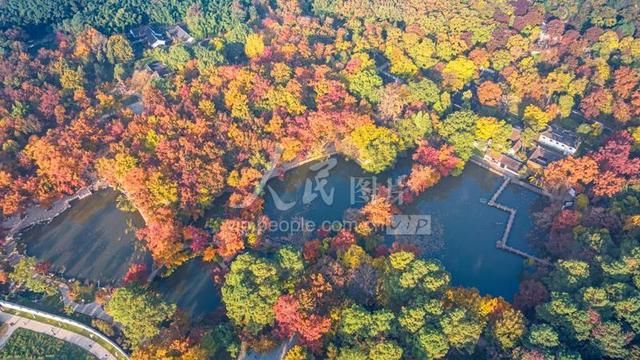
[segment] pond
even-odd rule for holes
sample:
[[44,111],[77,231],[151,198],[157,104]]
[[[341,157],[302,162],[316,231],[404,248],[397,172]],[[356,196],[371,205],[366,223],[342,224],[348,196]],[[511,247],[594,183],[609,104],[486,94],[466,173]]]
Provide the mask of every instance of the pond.
[[[430,220],[430,233],[408,234],[386,233],[385,240],[389,246],[393,241],[417,243],[426,257],[437,257],[452,275],[454,285],[478,288],[481,293],[502,296],[510,301],[518,288],[520,275],[525,263],[523,258],[496,248],[496,241],[501,238],[508,219],[508,213],[489,206],[487,202],[502,183],[502,178],[470,162],[461,175],[442,179],[437,185],[421,194],[411,204],[398,204],[402,214],[426,217]],[[265,212],[274,222],[272,234],[284,243],[300,244],[303,240],[312,239],[315,235],[312,231],[298,231],[291,226],[282,225],[293,219],[303,218],[308,230],[311,223],[317,228],[328,224],[324,221],[342,220],[348,208],[360,208],[365,202],[359,198],[360,190],[358,184],[365,182],[381,184],[394,184],[401,176],[409,174],[410,160],[401,160],[394,169],[373,177],[365,172],[355,163],[336,158],[339,162],[329,172],[323,187],[326,197],[322,196],[317,176],[322,170],[309,165],[294,169],[285,176],[284,181],[274,178],[265,189]],[[528,245],[527,236],[532,227],[530,211],[540,199],[539,195],[516,185],[509,184],[497,201],[518,211],[508,241],[510,245],[522,250],[531,251]],[[325,201],[333,191],[332,201]],[[315,198],[308,193],[318,193]]]
[[27,254],[51,263],[54,270],[63,271],[65,276],[85,280],[104,283],[117,283],[125,274],[130,264],[143,262],[150,265],[151,259],[140,242],[135,239],[135,229],[143,226],[143,219],[136,213],[126,213],[116,207],[116,198],[118,193],[112,190],[101,190],[86,198],[72,201],[71,208],[54,218],[49,224],[40,224],[20,234],[20,242],[25,245]]
[[[384,235],[388,245],[395,241],[417,243],[424,251],[425,256],[438,258],[452,275],[454,285],[476,287],[484,294],[502,296],[510,300],[516,292],[525,261],[519,257],[496,248],[496,241],[502,236],[509,214],[486,204],[501,183],[502,178],[474,164],[469,164],[460,176],[444,178],[437,185],[423,193],[410,204],[398,205],[403,214],[429,216],[431,232],[427,235]],[[71,208],[46,225],[38,225],[21,235],[28,254],[51,262],[56,268],[64,268],[66,276],[104,282],[119,282],[131,262],[150,262],[149,255],[142,249],[131,228],[144,225],[139,215],[120,211],[115,206],[116,192],[108,190],[98,192],[87,198],[75,201]],[[281,178],[272,179],[265,190],[265,212],[275,223],[291,225],[292,220],[303,218],[316,224],[343,220],[349,208],[358,208],[366,204],[358,185],[375,181],[378,185],[397,181],[400,176],[409,174],[410,160],[401,160],[394,169],[373,178],[353,162],[335,156],[334,163],[316,162],[292,170]],[[219,292],[210,277],[211,266],[194,258],[178,268],[168,278],[157,278],[152,287],[193,317],[199,318],[215,310],[220,303]],[[530,252],[527,236],[532,227],[530,211],[540,200],[539,195],[516,185],[510,184],[497,201],[518,211],[509,239],[509,245]],[[268,236],[297,244],[316,235],[312,232],[294,231],[288,228],[274,230]]]
[[[65,277],[103,283],[118,284],[132,263],[145,263],[151,269],[152,258],[135,236],[135,229],[142,227],[145,223],[138,213],[123,212],[116,207],[117,192],[109,189],[99,191],[86,198],[73,201],[70,208],[55,218],[50,223],[37,225],[21,233],[19,242],[25,246],[27,254],[49,262],[55,271],[63,271]],[[173,302],[193,317],[199,317],[214,310],[219,304],[218,292],[210,276],[211,266],[202,262],[198,259],[194,259],[177,268],[169,278],[157,278],[152,287],[165,296],[166,300]]]
[[192,317],[198,319],[205,315],[214,311],[220,303],[219,290],[213,281],[211,276],[212,264],[203,262],[200,258],[196,258],[189,261],[177,268],[170,276],[163,278],[157,277],[152,287],[157,291],[163,295],[166,300],[176,304],[180,309],[184,311]]

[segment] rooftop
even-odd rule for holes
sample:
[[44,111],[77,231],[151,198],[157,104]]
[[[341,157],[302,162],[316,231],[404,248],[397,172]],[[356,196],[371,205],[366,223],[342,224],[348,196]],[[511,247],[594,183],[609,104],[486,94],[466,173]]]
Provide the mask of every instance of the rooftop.
[[161,46],[166,44],[165,36],[159,31],[154,30],[151,26],[145,25],[129,30],[129,34],[134,42],[143,41],[150,47],[154,47]]
[[187,43],[191,43],[195,41],[195,40],[180,24],[169,27],[167,30],[167,34],[175,41],[179,41]]
[[552,126],[544,131],[541,135],[574,148],[577,148],[579,144],[579,140],[575,133],[571,131]]
[[547,166],[549,163],[560,160],[564,158],[563,154],[557,151],[541,145],[538,145],[528,160],[533,162],[542,166]]
[[510,137],[509,135],[509,140],[513,142],[516,142],[520,140],[522,131],[520,128],[516,127],[512,127],[512,131]]
[[170,74],[171,74],[171,70],[168,68],[162,63],[158,61],[154,61],[146,65],[145,68],[149,71],[156,74],[161,77],[164,77]]
[[523,165],[521,161],[514,158],[510,156],[504,154],[500,156],[499,161],[502,167],[507,169],[515,173],[518,173],[522,166]]

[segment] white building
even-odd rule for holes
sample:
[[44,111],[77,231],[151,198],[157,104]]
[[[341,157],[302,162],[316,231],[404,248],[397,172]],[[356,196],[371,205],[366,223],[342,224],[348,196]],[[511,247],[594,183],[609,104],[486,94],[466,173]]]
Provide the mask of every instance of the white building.
[[565,155],[573,155],[575,154],[580,143],[574,132],[553,127],[550,127],[539,135],[538,142],[541,144],[563,153]]

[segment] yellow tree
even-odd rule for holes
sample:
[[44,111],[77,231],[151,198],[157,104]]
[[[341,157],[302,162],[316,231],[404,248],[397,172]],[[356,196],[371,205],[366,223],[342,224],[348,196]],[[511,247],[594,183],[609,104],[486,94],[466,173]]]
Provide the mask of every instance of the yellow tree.
[[476,72],[476,66],[474,62],[464,57],[460,57],[446,64],[443,70],[443,75],[447,84],[454,90],[460,90],[468,81],[472,80]]
[[523,314],[519,311],[512,308],[509,308],[501,312],[500,312],[491,329],[495,340],[502,349],[507,350],[514,348],[520,339],[524,334],[526,328]]
[[480,117],[476,124],[476,138],[490,144],[490,148],[502,152],[506,151],[508,146],[508,139],[512,130],[511,126],[504,121],[491,117]]
[[357,128],[351,133],[350,140],[357,150],[356,156],[364,170],[375,173],[381,172],[387,168],[395,161],[399,146],[399,138],[397,134],[385,127],[379,127],[373,124],[367,124]]
[[548,124],[551,120],[551,116],[541,109],[535,105],[531,104],[525,108],[523,118],[526,124],[534,130],[539,131],[543,130]]
[[395,74],[402,77],[410,77],[416,74],[418,70],[418,68],[408,56],[399,48],[395,46],[388,46],[385,52],[386,55],[390,61],[391,64],[390,69],[391,73]]
[[247,36],[244,50],[247,57],[251,59],[256,58],[262,55],[264,51],[265,47],[262,35],[256,34],[251,34]]
[[133,60],[134,56],[133,50],[129,42],[126,37],[120,34],[116,34],[108,38],[106,46],[106,54],[107,58],[112,64],[121,63],[125,63]]

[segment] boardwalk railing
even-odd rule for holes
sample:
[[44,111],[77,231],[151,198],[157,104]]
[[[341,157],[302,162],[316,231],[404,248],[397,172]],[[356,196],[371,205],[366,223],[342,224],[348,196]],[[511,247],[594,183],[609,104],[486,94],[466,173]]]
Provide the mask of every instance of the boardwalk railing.
[[63,329],[74,332],[81,336],[87,337],[104,347],[108,351],[117,359],[129,359],[129,357],[124,350],[104,335],[92,328],[76,321],[66,318],[30,308],[9,302],[0,300],[0,306],[3,310],[8,310],[9,313],[17,312],[30,314],[35,317],[45,318],[58,323],[62,323],[68,325]]

